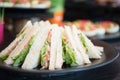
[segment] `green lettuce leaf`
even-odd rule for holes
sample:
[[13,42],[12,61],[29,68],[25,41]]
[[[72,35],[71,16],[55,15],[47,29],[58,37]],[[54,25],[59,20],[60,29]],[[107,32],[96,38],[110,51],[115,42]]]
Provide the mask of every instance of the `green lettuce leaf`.
[[45,57],[46,50],[47,50],[46,46],[51,44],[50,43],[49,41],[46,41],[43,46],[41,50],[40,51],[40,63],[42,67],[44,65]]
[[24,61],[27,55],[28,54],[31,47],[35,39],[35,35],[30,41],[27,48],[21,51],[21,52],[18,56],[13,59],[14,61],[13,67],[14,66],[20,66]]
[[63,59],[65,62],[67,64],[71,66],[75,66],[78,65],[76,61],[76,59],[75,55],[73,51],[63,39],[62,42],[62,48],[63,46],[62,50],[63,48],[62,53]]
[[84,47],[86,50],[87,53],[88,51],[88,49],[87,44],[85,40],[85,39],[82,34],[80,34],[80,38]]
[[40,61],[42,67],[44,64],[45,57],[44,59],[45,56],[44,56],[46,52],[46,44],[44,44],[44,45],[40,51],[40,58],[41,56]]
[[22,51],[21,52],[19,56],[18,56],[14,62],[13,66],[20,66],[21,64],[24,60],[28,52],[28,48],[26,49],[25,49]]
[[8,54],[5,54],[0,57],[2,60],[3,62],[8,56]]

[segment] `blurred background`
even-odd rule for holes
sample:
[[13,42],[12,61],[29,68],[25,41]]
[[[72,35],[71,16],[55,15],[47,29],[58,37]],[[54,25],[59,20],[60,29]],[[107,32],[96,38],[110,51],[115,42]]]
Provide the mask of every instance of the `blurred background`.
[[8,45],[16,36],[28,20],[32,20],[33,24],[36,21],[44,20],[48,20],[52,23],[56,23],[62,27],[64,27],[64,25],[68,25],[71,27],[73,26],[71,25],[76,25],[78,29],[82,30],[88,37],[101,40],[110,43],[117,44],[118,46],[120,45],[116,43],[119,43],[120,39],[120,32],[119,28],[120,22],[120,0],[0,0],[0,44],[4,47]]

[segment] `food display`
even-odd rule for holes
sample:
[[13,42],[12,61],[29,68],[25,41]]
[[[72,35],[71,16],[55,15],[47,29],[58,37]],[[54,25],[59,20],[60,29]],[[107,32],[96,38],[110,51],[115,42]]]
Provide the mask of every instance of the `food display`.
[[112,34],[113,33],[119,32],[119,25],[116,23],[109,21],[102,21],[97,23],[99,24],[99,25],[103,27],[106,31],[106,33]]
[[14,5],[14,2],[10,0],[0,0],[0,7],[7,6],[5,7],[10,7]]
[[49,8],[51,4],[50,0],[0,0],[0,7],[13,7],[26,8]]
[[88,64],[92,64],[92,60],[99,59],[101,59],[102,55],[104,51],[104,48],[100,46],[96,46],[92,43],[90,39],[88,38],[79,30],[74,25],[71,27],[67,26],[61,27],[56,24],[51,24],[47,21],[34,22],[36,23],[32,24],[30,20],[29,20],[20,32],[12,42],[5,49],[1,51],[0,55],[0,59],[6,64],[11,66],[20,67],[23,69],[29,69],[27,70],[36,69],[45,69],[52,70],[65,68],[66,66],[69,67],[84,65]]
[[78,29],[79,29],[89,37],[92,37],[98,35],[113,34],[119,32],[119,24],[116,23],[111,21],[105,21],[95,22],[95,23],[89,20],[75,20],[77,21],[69,22],[64,22],[65,25],[70,25],[68,26],[76,25]]
[[31,5],[29,1],[30,0],[17,0],[14,5],[14,7],[20,7],[27,8],[31,7]]

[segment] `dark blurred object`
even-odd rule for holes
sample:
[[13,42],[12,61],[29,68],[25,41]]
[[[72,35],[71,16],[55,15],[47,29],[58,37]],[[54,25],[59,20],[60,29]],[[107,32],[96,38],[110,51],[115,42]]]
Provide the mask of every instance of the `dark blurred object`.
[[[52,13],[48,13],[47,10],[49,9],[45,9],[33,8],[4,8],[5,10],[5,18],[49,18],[53,17],[53,14]],[[0,9],[2,8],[1,6]]]
[[104,6],[108,5],[114,7],[119,7],[120,5],[120,0],[95,0],[96,3],[102,6]]
[[13,25],[14,29],[13,27],[14,30],[13,30],[17,35],[24,26],[29,19],[13,19],[13,23],[14,21]]
[[65,13],[64,20],[72,21],[78,19],[89,19],[93,21],[95,21],[108,20],[113,21],[119,23],[120,23],[120,14],[119,16],[120,12],[120,7],[115,7],[103,6],[99,6],[94,3],[93,4],[94,0],[86,0],[89,2],[80,2],[70,1],[66,1],[65,6]]

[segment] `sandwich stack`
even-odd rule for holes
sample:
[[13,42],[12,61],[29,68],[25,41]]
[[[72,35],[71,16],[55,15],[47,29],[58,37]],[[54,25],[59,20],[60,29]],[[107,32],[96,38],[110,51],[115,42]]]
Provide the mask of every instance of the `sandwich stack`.
[[101,59],[103,50],[103,47],[99,46],[95,46],[91,41],[91,40],[87,38],[84,34],[73,25],[72,27],[67,26],[61,27],[55,24],[50,24],[49,21],[45,21],[35,22],[33,25],[29,20],[17,36],[11,43],[8,47],[1,51],[0,56],[3,62],[9,65],[17,67],[21,67],[23,69],[29,69],[27,70],[36,69],[47,69],[51,70],[60,69],[64,68],[66,64],[68,67],[77,66],[88,64],[92,64],[91,58],[92,59]]

